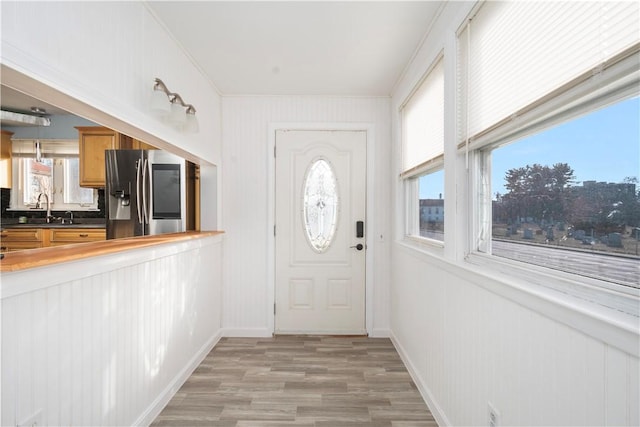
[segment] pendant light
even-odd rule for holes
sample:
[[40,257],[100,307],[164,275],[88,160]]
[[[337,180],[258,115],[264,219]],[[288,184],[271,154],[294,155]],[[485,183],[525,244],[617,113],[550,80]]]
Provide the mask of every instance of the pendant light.
[[[35,161],[39,163],[42,163],[42,152],[40,138],[40,125],[38,125],[37,128],[37,137],[35,143]],[[43,115],[46,114],[46,110],[42,108],[36,107],[31,107],[31,111],[35,114],[39,115]]]

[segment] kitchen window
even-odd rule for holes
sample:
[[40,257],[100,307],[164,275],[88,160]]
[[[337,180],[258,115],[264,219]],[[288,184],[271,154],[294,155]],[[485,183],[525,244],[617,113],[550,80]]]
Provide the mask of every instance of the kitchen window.
[[[406,204],[406,236],[439,245],[444,242],[444,215],[439,214],[444,208],[444,73],[442,55],[439,55],[421,83],[401,108],[402,120],[402,169],[401,178],[405,188]],[[432,214],[432,207],[438,213]]]
[[[15,139],[12,145],[13,177],[10,210],[27,210],[35,207],[40,194],[45,194],[49,197],[51,209],[61,211],[72,210],[76,211],[85,210],[97,210],[97,192],[93,189],[79,187],[79,162],[77,141],[45,140],[40,141],[41,158],[36,160],[36,145],[34,140],[23,140]],[[45,208],[45,199],[41,197],[41,208]]]
[[[509,274],[533,280],[533,272],[557,271],[543,285],[570,290],[569,282],[587,284],[636,296],[640,281],[637,268],[640,233],[640,207],[637,181],[639,168],[639,120],[640,47],[637,3],[571,3],[487,2],[481,4],[459,33],[459,153],[468,157],[470,172],[470,205],[474,216],[471,226],[469,261],[478,261],[474,256],[488,256],[489,265]],[[601,293],[595,300],[602,301],[609,297]]]

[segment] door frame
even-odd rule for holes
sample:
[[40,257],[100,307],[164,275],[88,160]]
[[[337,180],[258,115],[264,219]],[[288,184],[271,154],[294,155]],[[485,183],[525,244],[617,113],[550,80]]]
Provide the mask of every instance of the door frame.
[[365,234],[366,242],[370,249],[366,251],[365,258],[365,326],[367,333],[371,336],[373,332],[373,303],[374,281],[373,261],[375,236],[373,225],[377,219],[374,212],[375,200],[374,184],[375,170],[375,125],[371,123],[355,123],[333,122],[320,123],[296,122],[273,122],[268,125],[268,196],[267,209],[268,213],[267,230],[267,292],[266,309],[268,324],[267,330],[273,334],[275,330],[275,315],[274,311],[275,299],[275,238],[274,234],[275,222],[275,156],[276,132],[280,130],[305,131],[364,131],[366,135],[366,201]]

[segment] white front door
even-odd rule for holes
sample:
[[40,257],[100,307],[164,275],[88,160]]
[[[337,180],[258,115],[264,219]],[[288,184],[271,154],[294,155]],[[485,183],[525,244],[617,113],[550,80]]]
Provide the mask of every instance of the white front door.
[[365,334],[365,265],[366,151],[366,131],[295,131],[279,130],[276,134],[276,177],[275,298],[276,302],[275,333],[338,334]]

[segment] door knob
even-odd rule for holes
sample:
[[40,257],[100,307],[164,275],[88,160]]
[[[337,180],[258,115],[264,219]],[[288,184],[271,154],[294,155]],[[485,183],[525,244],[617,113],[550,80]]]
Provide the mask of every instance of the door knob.
[[352,248],[354,248],[358,250],[359,251],[360,251],[364,248],[363,244],[358,244],[354,246],[349,247]]

